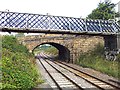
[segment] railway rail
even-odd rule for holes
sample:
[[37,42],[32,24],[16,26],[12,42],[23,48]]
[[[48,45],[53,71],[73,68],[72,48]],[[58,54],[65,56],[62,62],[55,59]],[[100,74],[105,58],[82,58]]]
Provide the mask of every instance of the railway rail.
[[[46,71],[52,79],[56,85],[59,90],[62,90],[68,88],[66,89],[79,90],[91,89],[100,90],[120,90],[120,87],[118,87],[102,80],[90,75],[86,73],[76,69],[64,63],[59,61],[60,62],[56,61],[52,61],[47,59],[42,60],[44,59],[40,58],[39,59],[39,60],[42,65]],[[70,76],[70,74],[66,74],[66,70],[67,71],[73,74],[77,77],[81,78],[87,82],[88,83],[92,85],[92,87],[90,88],[85,87],[80,84],[81,82],[80,83],[76,81],[73,77]]]
[[73,90],[83,90],[80,86],[73,81],[68,77],[57,69],[53,67],[50,63],[45,60],[39,59],[40,62],[46,71],[52,79],[56,85],[57,87],[57,89],[62,90],[68,89]]
[[104,81],[100,79],[90,75],[84,72],[77,69],[66,64],[61,62],[62,61],[56,61],[58,62],[54,61],[54,63],[65,69],[66,69],[71,72],[80,77],[92,84],[101,89],[104,90],[108,89],[109,90],[109,89],[112,90],[120,90],[120,87],[117,86]]

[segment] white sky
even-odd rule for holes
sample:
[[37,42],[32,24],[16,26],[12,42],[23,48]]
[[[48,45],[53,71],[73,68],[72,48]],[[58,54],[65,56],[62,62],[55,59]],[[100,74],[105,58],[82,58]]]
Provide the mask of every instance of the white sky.
[[[60,16],[75,17],[79,17],[77,18],[81,17],[84,18],[89,14],[91,13],[93,9],[95,9],[98,5],[100,1],[105,1],[103,0],[0,0],[0,11],[5,11],[7,9],[12,12],[16,12],[31,13],[41,14],[45,14],[49,13],[51,15]],[[110,0],[114,3],[118,3],[120,0]]]
[[[11,11],[16,12],[31,13],[44,14],[49,13],[51,15],[61,16],[76,17],[80,17],[84,18],[89,14],[91,13],[93,9],[94,9],[99,5],[97,4],[101,1],[99,0],[1,0],[0,3],[1,3],[0,6],[0,11],[6,11],[4,10],[9,9]],[[113,3],[116,3],[120,0],[112,0]],[[105,0],[100,0],[103,1]]]

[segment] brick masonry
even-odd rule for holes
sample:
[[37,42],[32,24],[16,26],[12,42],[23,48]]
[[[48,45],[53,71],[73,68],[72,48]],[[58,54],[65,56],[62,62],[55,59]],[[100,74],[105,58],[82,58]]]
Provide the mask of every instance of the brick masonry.
[[50,44],[56,47],[59,51],[61,55],[58,56],[63,57],[62,59],[66,60],[68,62],[74,63],[79,57],[81,53],[87,52],[94,49],[97,44],[100,43],[104,44],[104,38],[99,36],[94,36],[82,35],[78,36],[72,35],[56,35],[52,34],[54,35],[45,34],[45,35],[28,36],[22,38],[18,38],[20,42],[26,46],[29,50],[30,51],[32,52],[33,49],[42,44]]

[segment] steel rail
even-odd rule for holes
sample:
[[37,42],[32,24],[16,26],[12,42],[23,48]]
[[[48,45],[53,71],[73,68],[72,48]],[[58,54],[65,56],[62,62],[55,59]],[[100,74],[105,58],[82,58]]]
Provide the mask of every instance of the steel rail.
[[54,82],[58,88],[59,90],[63,90],[62,89],[53,77],[46,68],[43,64],[40,59],[38,59],[41,64],[50,77]]
[[[98,78],[88,74],[84,72],[70,66],[66,64],[61,62],[62,61],[56,61],[58,62],[53,62],[56,64],[62,67],[63,67],[63,68],[68,70],[68,69],[60,65],[61,64],[66,66],[66,67],[70,67],[69,68],[77,71],[84,74],[85,75],[86,75],[94,79],[96,79],[100,81],[113,87],[117,90],[120,90],[120,87],[118,87],[114,85],[102,80]],[[98,86],[86,79],[82,77],[80,78],[82,78],[94,85],[103,90],[104,90],[104,89]],[[76,74],[76,73],[69,70],[71,72],[80,77],[80,75]],[[61,63],[59,64],[57,63]]]
[[59,70],[56,68],[46,60],[45,60],[48,64],[54,68],[55,70],[61,74],[66,78],[77,87],[81,90],[85,90],[77,84],[77,83],[72,80],[67,76]]

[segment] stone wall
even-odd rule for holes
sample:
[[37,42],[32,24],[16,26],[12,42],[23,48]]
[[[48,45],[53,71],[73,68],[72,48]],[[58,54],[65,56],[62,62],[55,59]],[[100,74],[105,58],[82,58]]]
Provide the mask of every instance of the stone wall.
[[[97,44],[100,43],[104,44],[104,40],[103,37],[97,36],[92,36],[82,35],[78,36],[72,35],[58,35],[60,36],[54,35],[42,35],[38,36],[39,35],[35,36],[28,36],[23,38],[19,38],[19,41],[22,43],[31,51],[37,46],[41,44],[45,44],[48,43],[46,44],[56,45],[54,46],[60,50],[59,45],[60,45],[66,48],[70,51],[70,60],[66,60],[72,63],[74,63],[79,57],[81,53],[87,52],[94,49]],[[52,44],[55,43],[57,44]],[[63,50],[65,49],[60,49]]]
[[[74,43],[73,46],[74,44],[73,48],[73,52],[74,58],[73,56],[74,59],[73,60],[75,60],[79,58],[80,54],[91,51],[92,50],[97,46],[95,45],[98,45],[100,43],[104,45],[104,41],[103,37],[95,36],[81,36],[76,38],[75,38],[73,42]],[[76,61],[72,61],[74,62]]]

